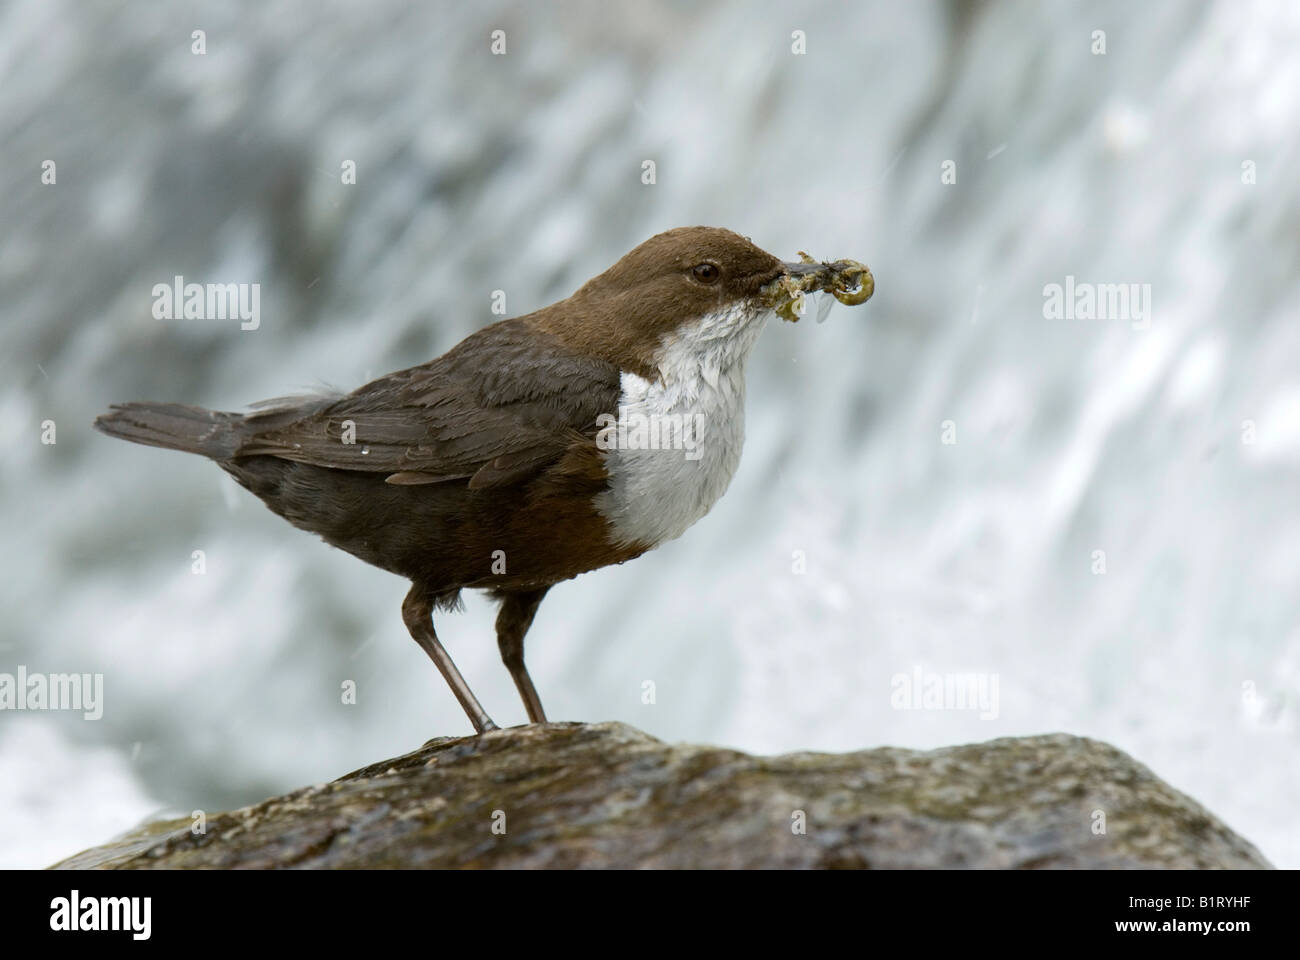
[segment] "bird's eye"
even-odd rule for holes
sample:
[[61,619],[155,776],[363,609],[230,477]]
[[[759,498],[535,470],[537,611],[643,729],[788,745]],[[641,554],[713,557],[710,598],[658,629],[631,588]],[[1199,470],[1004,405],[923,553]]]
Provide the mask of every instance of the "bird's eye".
[[720,277],[720,270],[715,264],[708,262],[703,262],[693,266],[692,273],[695,279],[702,283],[709,284],[715,283]]

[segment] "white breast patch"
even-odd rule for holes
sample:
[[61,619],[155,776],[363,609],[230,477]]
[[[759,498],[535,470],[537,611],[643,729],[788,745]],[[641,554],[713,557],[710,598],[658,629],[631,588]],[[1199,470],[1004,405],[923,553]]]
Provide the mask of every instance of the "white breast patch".
[[689,327],[683,328],[665,342],[658,359],[660,378],[654,382],[629,372],[622,372],[618,419],[621,432],[608,431],[604,442],[610,489],[596,497],[596,507],[608,522],[615,542],[656,545],[676,538],[707,512],[726,490],[738,464],[744,440],[744,364],[771,312],[739,304],[727,310],[705,316]]

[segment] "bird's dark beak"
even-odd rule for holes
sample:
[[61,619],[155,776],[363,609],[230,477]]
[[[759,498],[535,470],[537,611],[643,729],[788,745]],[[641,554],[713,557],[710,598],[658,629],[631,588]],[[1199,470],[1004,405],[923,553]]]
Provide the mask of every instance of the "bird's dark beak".
[[827,291],[845,305],[858,305],[870,298],[874,292],[874,278],[866,265],[850,260],[827,262],[815,261],[805,253],[800,252],[801,261],[782,263],[783,272],[761,289],[767,303],[780,317],[795,322],[803,312],[804,294],[819,291]]
[[807,262],[786,262],[782,264],[784,271],[787,276],[798,277],[803,277],[817,275],[825,270],[826,265],[817,261],[809,261]]

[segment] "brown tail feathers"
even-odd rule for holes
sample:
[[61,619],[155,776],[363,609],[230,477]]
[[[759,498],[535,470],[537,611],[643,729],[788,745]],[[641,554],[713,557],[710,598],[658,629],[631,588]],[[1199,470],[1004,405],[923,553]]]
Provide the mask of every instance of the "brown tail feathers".
[[235,454],[241,439],[238,427],[243,418],[241,414],[215,411],[171,403],[128,403],[112,406],[110,412],[97,417],[94,426],[105,434],[141,444],[199,454],[217,460],[228,459]]

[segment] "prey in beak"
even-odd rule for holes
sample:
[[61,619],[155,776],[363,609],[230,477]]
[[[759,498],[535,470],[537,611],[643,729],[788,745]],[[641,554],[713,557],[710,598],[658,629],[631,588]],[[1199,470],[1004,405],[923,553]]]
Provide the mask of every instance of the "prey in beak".
[[874,291],[874,278],[866,265],[850,260],[819,262],[800,250],[800,262],[783,264],[784,270],[781,275],[763,287],[760,292],[763,301],[781,317],[795,323],[805,310],[805,293],[821,291],[829,292],[841,303],[852,306],[863,303],[871,297]]

